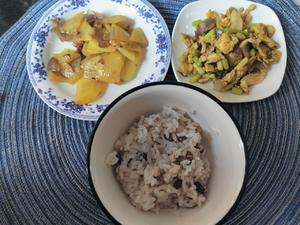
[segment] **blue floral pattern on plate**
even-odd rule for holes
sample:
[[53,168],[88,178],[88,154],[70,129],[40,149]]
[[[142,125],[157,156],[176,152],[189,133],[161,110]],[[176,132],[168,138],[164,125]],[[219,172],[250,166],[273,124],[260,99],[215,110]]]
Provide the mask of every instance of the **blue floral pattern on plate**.
[[[55,17],[62,17],[76,10],[87,10],[92,1],[97,1],[95,0],[63,0],[52,6],[42,17],[37,24],[33,31],[28,44],[26,60],[29,77],[34,88],[38,94],[46,104],[60,113],[73,118],[85,120],[97,120],[99,116],[105,109],[108,106],[109,102],[98,104],[94,103],[83,105],[76,105],[71,98],[59,95],[55,88],[51,87],[47,78],[47,72],[43,60],[44,50],[49,36],[50,28],[50,20]],[[149,25],[155,37],[155,59],[153,64],[153,68],[157,72],[149,71],[141,84],[145,84],[151,82],[163,80],[169,67],[171,51],[170,42],[170,37],[169,32],[164,20],[156,9],[148,2],[144,0],[101,0],[109,2],[113,7],[113,4],[123,6],[135,11],[139,18]]]

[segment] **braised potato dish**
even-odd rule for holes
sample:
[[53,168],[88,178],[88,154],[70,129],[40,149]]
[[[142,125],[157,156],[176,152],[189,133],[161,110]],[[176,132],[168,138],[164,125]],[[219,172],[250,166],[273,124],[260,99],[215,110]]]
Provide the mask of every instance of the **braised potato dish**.
[[272,25],[268,25],[261,23],[251,23],[252,17],[249,13],[257,7],[252,3],[247,9],[230,7],[223,15],[211,10],[208,11],[206,20],[197,20],[192,22],[193,27],[195,27],[195,35],[191,36],[186,34],[182,34],[182,38],[187,48],[180,58],[181,65],[177,70],[182,76],[188,76],[190,82],[206,83],[210,81],[214,81],[214,90],[223,92],[230,91],[234,94],[240,95],[244,93],[248,94],[250,90],[249,87],[259,83],[264,79],[271,65],[280,61],[281,53],[278,49],[281,46],[271,37],[275,34],[275,29]]
[[56,18],[51,21],[51,30],[57,34],[61,41],[68,41],[73,43],[77,50],[64,49],[61,53],[54,54],[48,62],[47,70],[49,79],[56,82],[66,82],[70,84],[77,84],[77,89],[74,101],[77,104],[86,104],[94,101],[104,93],[109,83],[121,84],[128,81],[132,80],[135,76],[144,58],[145,51],[148,45],[146,36],[141,28],[133,28],[131,20],[125,16],[119,15],[106,17],[99,13],[88,11],[87,13],[81,12],[75,15],[66,21],[60,18]]

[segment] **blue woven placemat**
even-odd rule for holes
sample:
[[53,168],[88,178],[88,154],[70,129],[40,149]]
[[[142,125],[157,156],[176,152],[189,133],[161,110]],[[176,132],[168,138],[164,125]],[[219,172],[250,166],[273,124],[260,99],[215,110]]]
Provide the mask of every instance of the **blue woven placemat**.
[[[25,66],[25,57],[26,47],[31,31],[43,12],[51,6],[56,1],[44,0],[37,3],[4,35],[0,39],[0,225],[24,224],[29,225],[47,224],[52,225],[71,225],[112,224],[98,206],[90,188],[88,178],[86,157],[87,153],[86,147],[95,123],[70,119],[59,114],[50,108],[41,101],[33,89],[29,81]],[[265,224],[292,225],[300,223],[300,105],[300,11],[292,1],[286,1],[266,0],[261,2],[269,6],[276,11],[282,23],[285,32],[288,50],[288,59],[286,75],[279,91],[273,96],[265,100],[252,103],[224,105],[233,114],[239,124],[247,146],[248,168],[245,190],[238,204],[223,223],[228,224],[258,225]],[[180,9],[189,1],[171,1],[160,0],[151,2],[162,14],[171,30]]]

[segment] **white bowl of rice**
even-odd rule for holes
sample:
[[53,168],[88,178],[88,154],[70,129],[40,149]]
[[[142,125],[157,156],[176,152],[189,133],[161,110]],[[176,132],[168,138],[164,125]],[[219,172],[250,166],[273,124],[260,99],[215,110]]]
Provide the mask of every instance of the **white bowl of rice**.
[[229,115],[215,98],[205,92],[191,85],[180,83],[157,82],[134,88],[119,97],[103,112],[98,121],[90,142],[88,160],[88,166],[92,189],[103,210],[116,224],[141,225],[203,225],[216,224],[230,211],[239,196],[243,186],[246,167],[246,160],[243,142],[237,127]]

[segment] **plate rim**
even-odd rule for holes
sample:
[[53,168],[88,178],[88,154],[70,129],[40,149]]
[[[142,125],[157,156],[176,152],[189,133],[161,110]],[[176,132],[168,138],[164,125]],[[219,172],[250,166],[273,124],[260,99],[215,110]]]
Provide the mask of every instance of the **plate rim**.
[[[283,80],[285,76],[287,64],[287,51],[285,34],[280,20],[278,16],[274,10],[270,7],[261,3],[257,2],[254,2],[250,0],[245,0],[242,2],[245,2],[251,4],[259,5],[261,7],[268,8],[266,9],[270,10],[279,22],[280,27],[282,31],[282,36],[284,45],[281,47],[283,47],[286,54],[285,55],[284,59],[282,59],[284,64],[283,69],[283,74],[281,77],[280,84],[275,88],[267,94],[253,99],[248,99],[244,100],[242,99],[230,100],[216,97],[213,93],[209,92],[211,94],[219,100],[224,103],[228,103],[232,104],[239,103],[246,103],[260,101],[270,97],[276,93],[280,88],[282,84]],[[189,7],[199,4],[199,1],[194,1],[185,5],[180,11],[178,15],[174,24],[174,27],[172,31],[172,50],[174,46],[175,33],[174,31],[176,26],[178,26],[178,22],[184,11]],[[175,66],[175,60],[176,60],[174,55],[172,52],[171,60],[172,70],[176,79],[177,82],[181,82],[190,84],[199,88],[202,89],[201,86],[197,86],[187,82],[185,82],[179,79]],[[233,1],[231,0],[225,0],[228,1]]]
[[103,112],[100,116],[95,125],[90,137],[89,142],[87,146],[87,155],[86,157],[88,173],[88,177],[91,190],[100,208],[105,214],[109,218],[117,225],[121,225],[121,224],[104,205],[101,200],[96,190],[93,180],[92,176],[91,161],[91,157],[92,147],[95,135],[101,122],[112,108],[120,101],[125,97],[132,93],[151,86],[170,85],[180,86],[197,91],[214,101],[217,105],[223,109],[224,113],[228,115],[236,129],[239,136],[241,148],[244,158],[244,167],[243,176],[240,188],[238,193],[234,201],[231,205],[225,212],[223,216],[217,220],[215,224],[218,225],[224,222],[232,213],[237,206],[245,192],[248,179],[249,163],[249,159],[247,151],[248,148],[245,143],[246,138],[242,134],[242,130],[234,116],[226,109],[224,105],[225,103],[220,101],[220,100],[210,93],[196,86],[187,83],[174,81],[158,81],[138,86],[127,91],[121,95],[116,98]]
[[[37,84],[35,80],[32,75],[33,74],[31,66],[31,53],[32,53],[31,49],[33,45],[34,35],[45,21],[47,17],[52,11],[56,9],[60,6],[69,1],[70,0],[62,0],[64,1],[59,1],[54,4],[43,13],[38,20],[32,31],[27,45],[26,52],[26,69],[30,82],[36,93],[43,102],[51,108],[57,112],[67,117],[74,119],[89,121],[97,121],[100,115],[102,114],[104,110],[114,99],[111,100],[110,103],[102,103],[101,105],[105,106],[100,113],[99,111],[93,115],[89,114],[83,114],[71,112],[67,112],[60,107],[56,106],[47,99],[39,92]],[[164,64],[165,72],[157,77],[160,78],[154,81],[155,82],[164,80],[170,67],[172,54],[172,47],[170,31],[167,25],[165,20],[159,11],[149,2],[145,0],[136,0],[137,2],[141,2],[149,8],[159,20],[163,30],[166,37],[167,50],[166,53],[167,58]],[[109,0],[117,3],[119,1],[114,0]],[[76,10],[77,9],[73,9],[69,12]],[[126,0],[129,2],[131,0]],[[154,82],[150,81],[148,82]]]

